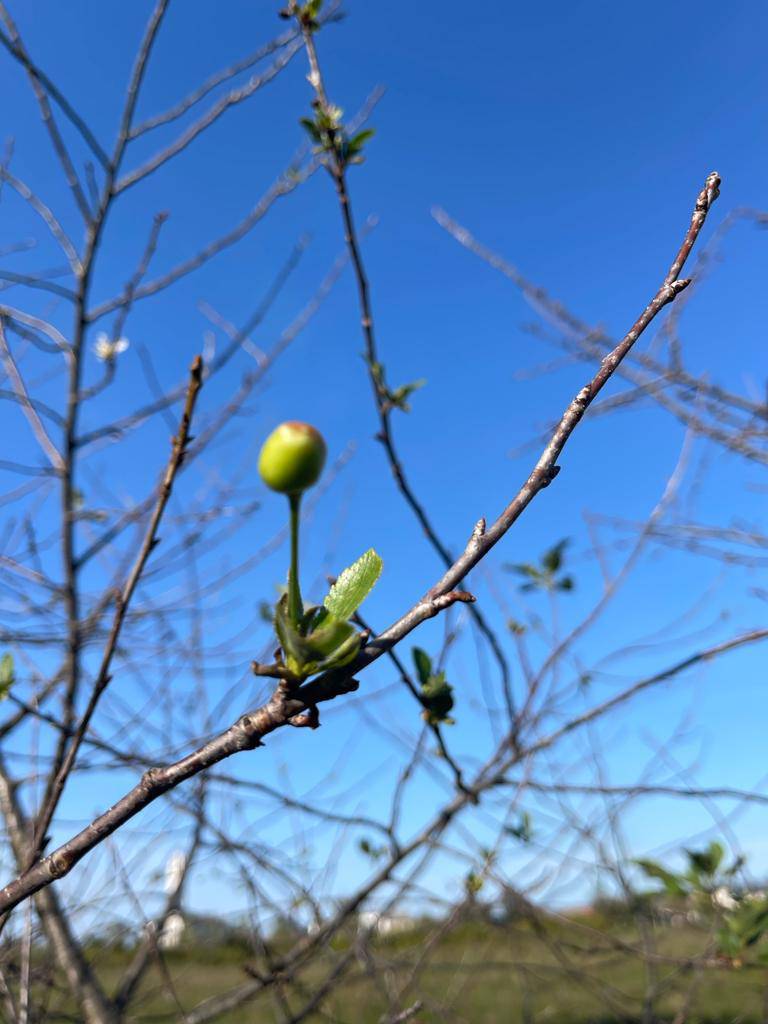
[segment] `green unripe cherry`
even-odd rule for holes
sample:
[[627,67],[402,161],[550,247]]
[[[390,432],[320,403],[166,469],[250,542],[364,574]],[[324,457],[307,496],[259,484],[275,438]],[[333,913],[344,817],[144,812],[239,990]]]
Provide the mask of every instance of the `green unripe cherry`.
[[259,472],[266,485],[275,491],[289,495],[298,495],[314,485],[320,477],[326,458],[326,446],[322,435],[311,425],[298,421],[288,421],[278,426],[267,438],[261,450],[258,463]]

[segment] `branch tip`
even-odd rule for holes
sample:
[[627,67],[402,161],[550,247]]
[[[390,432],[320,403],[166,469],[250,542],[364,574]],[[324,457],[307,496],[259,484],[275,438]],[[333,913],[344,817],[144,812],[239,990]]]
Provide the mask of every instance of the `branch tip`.
[[481,517],[474,526],[471,537],[471,542],[476,543],[483,537],[486,531],[486,521],[485,517]]
[[704,212],[708,211],[711,206],[718,197],[720,193],[720,187],[722,179],[717,171],[712,171],[707,177],[704,187],[697,198],[696,206],[696,210]]
[[199,387],[202,379],[203,363],[202,355],[198,354],[193,359],[190,369],[190,373],[192,378]]

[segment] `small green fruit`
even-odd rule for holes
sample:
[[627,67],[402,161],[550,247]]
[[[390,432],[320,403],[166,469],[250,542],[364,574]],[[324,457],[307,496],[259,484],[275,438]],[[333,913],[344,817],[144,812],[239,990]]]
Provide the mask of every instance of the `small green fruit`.
[[311,425],[297,421],[288,421],[277,427],[268,437],[261,450],[258,463],[259,473],[267,486],[278,492],[296,496],[314,485],[320,477],[326,458],[326,446],[322,435]]

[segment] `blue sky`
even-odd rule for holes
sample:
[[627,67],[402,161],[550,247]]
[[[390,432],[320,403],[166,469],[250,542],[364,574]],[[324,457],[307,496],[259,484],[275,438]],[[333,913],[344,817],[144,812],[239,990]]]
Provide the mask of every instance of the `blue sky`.
[[[756,3],[474,5],[350,2],[346,19],[321,34],[319,44],[330,94],[347,112],[357,111],[375,85],[384,85],[367,162],[350,176],[356,219],[379,218],[365,246],[382,360],[393,384],[424,377],[429,382],[394,424],[403,459],[445,542],[458,549],[479,515],[495,516],[525,478],[533,455],[510,455],[560,413],[585,376],[583,365],[528,379],[518,373],[554,355],[524,328],[536,315],[509,283],[446,237],[429,214],[439,204],[587,321],[622,333],[652,296],[681,238],[696,193],[712,168],[724,177],[713,225],[735,206],[766,207],[766,6]],[[439,574],[439,564],[395,491],[374,434],[376,425],[363,363],[353,282],[348,273],[206,465],[206,472],[240,473],[263,507],[223,557],[234,566],[280,527],[284,509],[254,478],[260,440],[280,419],[300,417],[321,427],[334,457],[353,441],[356,455],[321,502],[305,545],[306,575],[316,577],[330,548],[336,572],[370,545],[381,552],[387,569],[365,612],[382,626],[408,607]],[[153,212],[170,211],[154,267],[159,272],[239,219],[283,168],[302,138],[298,122],[310,102],[302,54],[274,84],[221,119],[207,136],[125,198],[112,217],[92,295],[96,303],[118,291],[141,251]],[[150,348],[162,384],[177,381],[208,327],[196,306],[203,299],[236,324],[246,319],[298,237],[309,232],[312,245],[256,341],[268,344],[310,296],[343,244],[331,183],[319,175],[272,211],[259,229],[166,295],[137,305],[125,329],[132,342],[109,397],[84,416],[88,426],[134,406],[143,389],[137,346]],[[683,430],[659,410],[645,409],[585,423],[566,450],[561,473],[489,559],[488,573],[518,615],[526,613],[500,563],[530,560],[562,536],[572,536],[577,592],[563,601],[564,624],[584,613],[599,591],[599,576],[588,556],[583,511],[640,519],[655,505],[680,453]],[[761,774],[763,652],[757,647],[648,698],[607,728],[609,766],[617,782],[631,781],[649,754],[649,735],[661,740],[689,713],[693,719],[687,752],[698,750],[703,782],[751,786]],[[590,659],[659,631],[716,583],[717,596],[678,632],[696,634],[689,642],[623,659],[622,679],[655,670],[696,645],[765,621],[747,574],[664,552],[644,561],[584,650]],[[107,144],[112,140],[123,88],[150,5],[42,0],[13,9],[27,44]],[[722,264],[688,304],[683,322],[689,368],[744,392],[763,388],[766,236],[746,224],[729,235]],[[139,119],[165,107],[210,74],[276,32],[275,4],[187,2],[170,6],[139,106]],[[373,813],[390,791],[396,766],[391,749],[350,712],[339,709],[318,734],[278,737],[239,770],[279,779],[282,759],[291,763],[298,792],[333,765],[341,745],[354,743],[355,769],[372,773],[364,804]],[[1,60],[5,134],[16,139],[12,169],[48,199],[77,238],[77,220],[50,155],[28,86],[17,66]],[[760,521],[764,513],[761,471],[718,453],[698,499],[697,514],[707,522]],[[160,424],[121,449],[98,452],[86,481],[118,475],[122,492],[140,496],[152,485],[168,428]],[[479,705],[475,648],[469,641],[456,652],[457,750],[485,749],[490,735]],[[705,812],[665,804],[631,815],[631,838],[642,853],[707,823]],[[283,550],[233,586],[244,623],[285,572]],[[3,197],[3,245],[31,228],[26,210]],[[202,414],[230,391],[248,365],[245,358],[202,399]],[[382,706],[414,734],[417,713],[393,690]],[[118,794],[129,774],[101,778],[91,794],[94,808]],[[745,844],[768,866],[758,815],[744,823]],[[17,413],[0,407],[0,426],[29,458],[35,451],[11,424]],[[502,626],[504,619],[482,578],[475,586],[489,617]],[[427,780],[414,790],[413,823],[434,789]],[[365,674],[365,688],[392,683],[388,670],[380,666]],[[153,135],[130,152],[128,168],[155,151]],[[340,888],[359,877],[365,866],[350,853]],[[438,644],[441,625],[423,628],[419,643]],[[65,816],[78,819],[84,810],[74,789]],[[235,622],[230,612],[208,635],[221,637]],[[45,265],[42,253],[31,253],[24,267]],[[202,469],[188,488],[204,485]]]

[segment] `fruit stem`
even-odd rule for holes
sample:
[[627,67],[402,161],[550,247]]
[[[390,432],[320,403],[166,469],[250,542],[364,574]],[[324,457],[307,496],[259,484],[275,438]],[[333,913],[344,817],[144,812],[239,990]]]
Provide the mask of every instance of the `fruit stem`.
[[301,499],[301,493],[289,494],[290,516],[290,541],[291,545],[290,564],[288,583],[288,608],[291,621],[297,628],[303,613],[303,605],[300,591],[298,562],[299,540],[299,514]]

